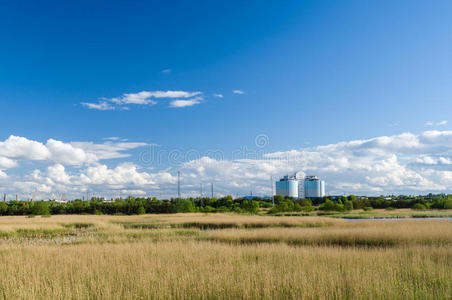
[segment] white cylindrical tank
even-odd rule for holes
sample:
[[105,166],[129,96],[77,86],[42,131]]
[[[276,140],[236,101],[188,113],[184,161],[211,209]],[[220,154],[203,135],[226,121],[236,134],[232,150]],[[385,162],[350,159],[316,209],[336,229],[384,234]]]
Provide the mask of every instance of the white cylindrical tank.
[[276,182],[276,195],[280,195],[286,197],[291,197],[298,198],[299,183],[297,179],[294,177],[285,176]]
[[318,177],[314,176],[306,176],[304,183],[305,198],[321,198],[325,196],[325,182],[319,179]]

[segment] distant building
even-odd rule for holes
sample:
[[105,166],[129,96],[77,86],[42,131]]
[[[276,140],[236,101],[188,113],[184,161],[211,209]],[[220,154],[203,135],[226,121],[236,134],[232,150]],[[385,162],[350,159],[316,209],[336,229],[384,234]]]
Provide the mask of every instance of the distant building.
[[286,197],[291,197],[298,198],[299,192],[298,194],[299,188],[299,182],[295,175],[291,176],[287,175],[282,178],[278,181],[276,183],[276,195],[280,195]]
[[306,176],[304,180],[304,197],[307,198],[321,198],[325,197],[325,182],[317,177],[315,176]]

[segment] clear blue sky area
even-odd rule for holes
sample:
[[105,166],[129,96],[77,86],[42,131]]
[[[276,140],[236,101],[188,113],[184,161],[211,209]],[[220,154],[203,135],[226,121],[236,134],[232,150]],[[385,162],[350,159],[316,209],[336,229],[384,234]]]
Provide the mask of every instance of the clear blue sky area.
[[[0,130],[2,140],[13,134],[42,141],[52,138],[65,141],[98,141],[105,137],[117,136],[131,140],[151,142],[168,148],[221,149],[228,152],[246,145],[252,146],[256,135],[263,133],[270,137],[268,151],[281,151],[312,145],[335,143],[339,141],[425,130],[425,121],[440,121],[448,118],[452,109],[452,1],[253,1],[3,1],[0,5]],[[200,104],[182,108],[170,108],[165,99],[152,106],[132,105],[129,110],[101,111],[84,107],[81,102],[96,102],[103,98],[119,97],[123,94],[158,90],[201,91],[204,99]],[[232,90],[242,90],[244,94],[234,94]],[[217,98],[212,94],[222,94],[224,98]]]

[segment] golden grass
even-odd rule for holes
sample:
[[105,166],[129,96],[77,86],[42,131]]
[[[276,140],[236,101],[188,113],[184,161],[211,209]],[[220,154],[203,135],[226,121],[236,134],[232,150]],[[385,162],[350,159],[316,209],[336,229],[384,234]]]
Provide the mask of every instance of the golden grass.
[[231,229],[212,232],[208,234],[208,239],[216,241],[239,243],[258,243],[271,242],[273,243],[282,242],[294,245],[327,245],[350,246],[385,246],[408,245],[447,245],[452,246],[452,222],[443,220],[430,220],[426,221],[400,221],[394,222],[368,221],[352,222],[341,224],[332,227],[310,228],[290,228],[282,230],[279,228],[272,228],[251,230]]
[[[251,216],[186,214],[181,215],[109,216],[53,216],[49,218],[0,217],[0,232],[10,232],[9,236],[0,234],[0,297],[7,299],[231,299],[237,298],[248,299],[452,299],[452,221],[349,222],[323,218],[297,217],[269,217]],[[241,225],[234,229],[200,230],[198,225],[193,228],[128,229],[124,224],[233,224]],[[324,227],[306,226],[314,223],[329,223]],[[259,224],[261,228],[248,228],[243,224]],[[360,244],[355,241],[371,241],[374,243]],[[34,234],[22,234],[24,229]]]

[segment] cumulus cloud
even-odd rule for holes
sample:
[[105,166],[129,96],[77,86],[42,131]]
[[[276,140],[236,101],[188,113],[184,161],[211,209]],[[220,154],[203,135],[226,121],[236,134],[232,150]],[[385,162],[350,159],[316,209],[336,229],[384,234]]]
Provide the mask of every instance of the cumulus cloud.
[[[415,194],[433,192],[452,192],[452,131],[426,131],[419,134],[406,133],[390,136],[382,136],[369,139],[347,141],[314,147],[307,147],[288,151],[265,153],[254,153],[239,159],[222,159],[201,155],[164,170],[159,170],[162,166],[148,166],[142,168],[136,164],[124,161],[115,166],[110,166],[99,162],[85,163],[83,167],[71,168],[67,167],[79,161],[88,161],[90,153],[98,159],[121,158],[131,154],[127,151],[139,147],[144,143],[69,143],[70,147],[63,146],[50,140],[46,144],[15,137],[0,143],[0,153],[11,155],[15,153],[15,158],[4,156],[7,160],[0,160],[0,187],[7,190],[19,189],[25,192],[39,189],[43,195],[55,193],[63,193],[76,197],[87,191],[106,196],[113,196],[127,191],[133,194],[167,197],[176,196],[177,186],[177,171],[181,171],[183,196],[198,196],[200,184],[209,185],[213,182],[216,195],[247,195],[251,189],[255,195],[267,195],[271,194],[270,175],[276,180],[279,176],[297,172],[302,176],[314,174],[326,180],[327,193],[332,194],[352,193],[368,195],[391,194]],[[40,160],[44,159],[54,162],[43,171],[37,169],[22,176],[8,176],[7,169],[17,163],[28,156]],[[73,152],[73,148],[84,150],[84,155]],[[61,159],[67,152],[73,159]],[[12,144],[16,144],[18,151],[13,151]],[[29,147],[32,154],[26,154]],[[51,143],[56,145],[47,147]]]
[[214,97],[219,98],[223,98],[224,97],[223,94],[217,93],[219,94],[213,94]]
[[239,94],[240,95],[246,93],[242,90],[237,89],[232,91],[234,94]]
[[18,166],[18,161],[46,161],[58,163],[66,165],[77,166],[96,163],[100,160],[125,157],[130,156],[125,151],[148,145],[145,143],[118,142],[106,142],[98,144],[91,142],[75,142],[67,143],[53,139],[48,139],[45,144],[22,137],[11,135],[4,141],[0,141],[0,170],[10,169]]
[[0,170],[8,169],[16,167],[19,164],[14,160],[10,159],[6,157],[0,157]]
[[70,184],[70,176],[66,173],[65,168],[64,166],[60,164],[55,164],[57,165],[49,166],[47,170],[49,179],[53,180],[53,181],[66,184]]
[[39,142],[30,140],[26,138],[17,136],[11,135],[8,139],[0,143],[0,157],[5,157],[14,159],[35,160],[45,160],[50,158],[51,154],[48,148],[43,144]]

